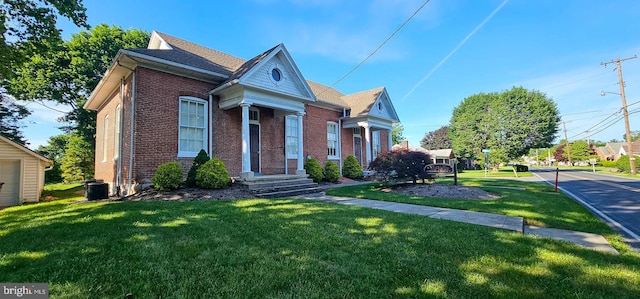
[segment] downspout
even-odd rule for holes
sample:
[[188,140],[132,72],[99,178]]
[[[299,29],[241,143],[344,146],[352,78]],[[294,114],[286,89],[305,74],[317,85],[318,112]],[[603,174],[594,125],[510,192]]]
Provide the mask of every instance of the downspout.
[[122,137],[123,136],[122,131],[123,127],[124,101],[124,94],[123,96],[124,88],[124,77],[122,77],[120,87],[120,109],[118,117],[120,121],[117,125],[119,126],[118,147],[118,155],[116,181],[116,188],[117,196],[122,196],[122,190],[121,186],[122,180]]
[[123,65],[121,65],[119,61],[116,61],[117,65],[126,69],[130,70],[132,73],[132,80],[131,103],[131,114],[130,137],[130,148],[129,165],[128,174],[129,188],[132,184],[132,177],[133,169],[132,171],[133,163],[134,146],[134,142],[135,110],[135,106],[136,84],[136,73],[135,69],[132,69]]
[[342,125],[341,123],[343,118],[346,117],[346,108],[343,108],[342,116],[338,120],[338,146],[339,162],[339,166],[340,176],[342,176],[343,159],[341,158],[343,157],[342,152],[342,133],[341,135],[342,129]]
[[135,108],[136,82],[136,71],[132,69],[132,83],[131,106],[131,115],[130,138],[130,150],[129,163],[128,176],[129,185],[130,187],[133,183],[132,175],[133,171],[133,166],[134,144],[134,131],[135,123],[134,119],[135,113],[134,114]]
[[209,112],[208,127],[209,133],[208,152],[210,157],[213,157],[213,126],[212,122],[213,118],[213,98],[212,94],[209,94]]

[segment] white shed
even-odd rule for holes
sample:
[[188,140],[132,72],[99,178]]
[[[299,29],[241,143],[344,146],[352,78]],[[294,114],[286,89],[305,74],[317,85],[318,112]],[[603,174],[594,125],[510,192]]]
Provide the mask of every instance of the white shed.
[[44,172],[53,166],[53,162],[48,159],[13,141],[0,135],[0,207],[11,206],[21,204],[25,202],[38,202],[44,185]]

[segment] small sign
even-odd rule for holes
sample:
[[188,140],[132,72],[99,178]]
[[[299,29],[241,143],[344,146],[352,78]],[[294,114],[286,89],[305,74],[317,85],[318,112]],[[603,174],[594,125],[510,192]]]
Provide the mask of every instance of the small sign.
[[597,163],[596,159],[589,159],[591,165],[595,165]]
[[0,298],[9,298],[32,299],[45,299],[49,297],[48,283],[0,283]]
[[490,149],[482,149],[482,152],[485,153],[489,153],[490,151]]

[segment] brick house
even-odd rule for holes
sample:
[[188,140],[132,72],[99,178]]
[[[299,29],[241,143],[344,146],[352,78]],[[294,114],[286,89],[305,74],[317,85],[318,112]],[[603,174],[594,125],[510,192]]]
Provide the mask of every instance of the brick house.
[[306,176],[303,165],[306,158],[314,157],[323,165],[327,161],[335,161],[340,167],[348,155],[354,155],[365,168],[378,152],[391,150],[391,125],[399,120],[389,96],[384,87],[346,95],[332,88],[305,79],[284,45],[280,44],[248,60],[242,59],[171,36],[153,31],[147,49],[124,49],[119,51],[110,67],[89,98],[83,108],[97,111],[95,177],[109,183],[111,192],[122,190],[125,194],[133,182],[149,182],[158,165],[171,161],[179,161],[186,173],[199,149],[205,149],[210,156],[219,158],[224,162],[231,176],[247,181],[258,176],[274,175]]

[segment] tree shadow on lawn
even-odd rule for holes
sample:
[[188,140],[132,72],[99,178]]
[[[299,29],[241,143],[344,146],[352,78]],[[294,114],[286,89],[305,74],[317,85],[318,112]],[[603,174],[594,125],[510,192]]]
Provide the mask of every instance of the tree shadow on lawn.
[[194,202],[116,202],[67,205],[50,203],[42,207],[0,212],[0,282],[49,282],[52,295],[75,294],[79,297],[120,297],[128,293],[141,297],[306,297],[411,297],[422,296],[455,297],[639,297],[640,290],[640,259],[632,256],[615,256],[585,249],[563,242],[531,237],[495,229],[424,217],[314,201],[257,199],[253,200]]

